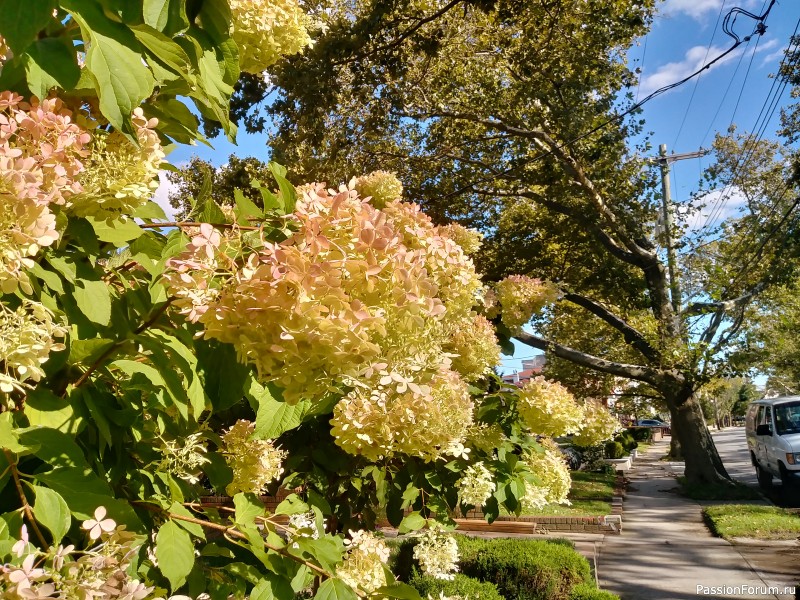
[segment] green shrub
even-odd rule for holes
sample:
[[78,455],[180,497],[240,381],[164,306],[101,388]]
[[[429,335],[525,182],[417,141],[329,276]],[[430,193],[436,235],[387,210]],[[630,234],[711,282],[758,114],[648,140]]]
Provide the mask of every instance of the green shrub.
[[615,440],[621,444],[626,452],[629,453],[638,447],[638,443],[631,434],[630,432],[626,431],[616,437]]
[[484,546],[471,557],[462,557],[461,570],[464,574],[480,580],[494,583],[501,594],[511,600],[568,600],[571,590],[578,584],[592,582],[589,562],[572,548],[562,543],[554,543],[542,540],[510,539],[484,540]]
[[653,433],[652,428],[646,427],[628,427],[625,431],[631,434],[634,439],[638,442],[643,442],[648,443],[652,441]]
[[488,582],[482,582],[470,577],[457,573],[453,580],[442,580],[426,576],[417,576],[412,578],[410,583],[420,594],[424,598],[429,596],[435,600],[443,593],[447,597],[456,595],[469,600],[504,600],[494,585]]
[[605,445],[605,457],[609,459],[617,459],[622,458],[626,455],[625,450],[623,446],[620,442],[616,441],[608,441]]
[[593,584],[582,583],[575,586],[570,593],[569,600],[620,600],[618,596],[610,592],[596,588]]

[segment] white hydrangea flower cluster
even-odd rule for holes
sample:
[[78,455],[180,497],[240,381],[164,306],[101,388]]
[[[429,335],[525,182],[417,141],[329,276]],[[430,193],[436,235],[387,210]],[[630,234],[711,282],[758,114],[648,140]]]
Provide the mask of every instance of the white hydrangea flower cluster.
[[26,300],[14,311],[0,302],[0,392],[8,394],[16,390],[25,394],[26,388],[30,387],[27,381],[37,382],[45,375],[42,365],[46,362],[51,352],[64,349],[64,344],[54,342],[54,338],[64,337],[68,331],[54,322],[52,313],[41,304]]
[[467,443],[472,447],[491,455],[507,439],[501,427],[497,424],[475,423],[468,428],[467,437]]
[[464,319],[452,333],[449,340],[444,346],[444,350],[452,354],[452,368],[461,374],[468,381],[475,381],[491,373],[494,367],[500,363],[500,355],[501,351],[496,338],[494,328],[490,322],[483,316],[473,312],[470,319]]
[[69,210],[80,217],[113,218],[130,213],[150,199],[159,185],[158,175],[165,154],[156,131],[157,119],[147,119],[141,107],[133,110],[132,121],[139,143],[138,147],[117,130],[109,133],[99,129],[95,130],[90,158],[86,161],[79,179],[84,191],[70,198]]
[[255,429],[255,424],[245,420],[239,420],[222,436],[226,461],[233,471],[233,479],[226,489],[227,493],[232,496],[239,492],[249,492],[260,494],[269,482],[279,478],[284,470],[281,463],[285,458],[287,453],[275,447],[272,441],[266,440],[251,439]]
[[462,477],[457,481],[458,495],[460,503],[467,505],[479,507],[483,505],[491,496],[496,489],[496,485],[494,481],[491,473],[482,462],[477,462],[466,469]]
[[583,407],[584,417],[582,428],[578,434],[573,438],[573,442],[577,445],[582,446],[595,446],[613,438],[617,433],[623,429],[620,421],[605,408],[601,403],[594,401],[586,401]]
[[371,532],[363,530],[355,531],[350,530],[350,539],[344,542],[348,549],[348,552],[343,563],[336,569],[336,576],[354,589],[360,589],[369,593],[387,584],[384,566],[389,560],[390,550],[384,541]]
[[387,203],[402,198],[403,186],[395,173],[379,170],[354,179],[351,187],[357,190],[361,197],[368,199],[371,205],[379,209],[385,207]]
[[440,228],[442,233],[457,243],[467,255],[472,255],[478,252],[483,244],[484,235],[477,230],[465,227],[457,223],[451,223]]
[[259,74],[278,61],[279,57],[298,53],[312,43],[307,28],[311,23],[297,0],[229,0],[233,30],[232,35],[239,49],[240,68],[243,72]]
[[569,467],[554,441],[543,440],[544,452],[528,451],[523,458],[523,462],[539,483],[535,485],[526,484],[526,494],[522,501],[524,506],[535,506],[540,505],[542,501],[546,504],[570,504],[568,497],[571,485],[571,478]]
[[423,574],[442,580],[453,580],[458,569],[459,554],[456,540],[445,532],[437,523],[420,534],[418,542],[414,547],[413,556],[418,561]]
[[527,382],[520,391],[517,401],[517,406],[520,416],[527,427],[536,434],[554,437],[580,432],[584,424],[584,411],[582,406],[578,404],[571,392],[558,382],[546,380],[543,376],[538,376]]
[[495,284],[495,290],[501,309],[501,319],[504,325],[513,333],[517,332],[548,304],[555,302],[558,298],[559,292],[556,286],[547,282],[521,275],[512,275]]
[[179,440],[167,440],[160,450],[163,456],[160,467],[175,476],[192,484],[199,483],[199,472],[203,465],[211,462],[205,455],[207,451],[206,444],[200,432],[195,432]]
[[138,552],[139,538],[106,516],[106,509],[101,506],[95,510],[93,518],[84,521],[82,527],[95,545],[78,553],[72,545],[65,547],[60,545],[45,552],[36,549],[29,543],[27,529],[23,526],[19,539],[13,545],[12,552],[22,563],[0,565],[0,589],[4,592],[1,597],[9,600],[50,599],[143,600],[150,597],[153,588],[129,575],[130,566]]
[[[290,528],[290,535],[292,539],[301,538],[319,539],[320,533],[316,525],[316,514],[312,511],[290,515],[287,523]],[[292,544],[294,548],[299,548],[296,542]]]

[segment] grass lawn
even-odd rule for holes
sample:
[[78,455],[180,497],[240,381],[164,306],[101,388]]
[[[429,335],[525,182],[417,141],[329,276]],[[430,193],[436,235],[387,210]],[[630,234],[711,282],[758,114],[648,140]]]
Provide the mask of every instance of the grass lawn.
[[772,506],[731,504],[710,506],[703,508],[703,515],[706,522],[714,534],[725,538],[738,537],[744,537],[775,540],[786,539],[793,539],[800,536],[800,513]]
[[743,500],[757,500],[762,499],[760,492],[755,488],[737,482],[732,485],[689,485],[684,477],[679,477],[678,479],[683,495],[695,500],[706,501]]
[[541,509],[523,512],[523,516],[597,516],[611,514],[611,499],[613,495],[615,474],[577,471],[571,473],[572,479],[572,485],[569,497],[571,505],[549,505]]

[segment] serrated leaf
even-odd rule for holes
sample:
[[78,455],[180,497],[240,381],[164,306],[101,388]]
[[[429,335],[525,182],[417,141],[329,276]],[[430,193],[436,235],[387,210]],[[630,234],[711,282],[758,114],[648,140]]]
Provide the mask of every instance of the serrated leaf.
[[85,316],[92,322],[106,327],[110,323],[111,311],[111,298],[109,288],[103,281],[97,281],[77,280],[75,286],[74,297],[78,307]]
[[161,526],[156,537],[156,556],[161,572],[169,581],[173,592],[181,587],[194,566],[194,546],[188,533],[172,521],[168,521]]
[[61,0],[61,6],[70,12],[80,26],[88,48],[85,61],[85,68],[91,74],[100,102],[100,111],[116,129],[129,135],[134,136],[131,120],[132,110],[152,93],[155,83],[152,73],[142,62],[136,38],[128,27],[107,17],[99,4],[93,0]]
[[29,0],[0,0],[0,33],[15,55],[21,54],[36,38],[37,34],[46,27],[53,17],[52,13],[55,6],[55,0],[37,0],[33,2]]
[[76,434],[81,427],[82,421],[81,417],[76,416],[70,400],[66,398],[60,398],[44,387],[38,385],[34,390],[30,391],[26,399],[24,412],[31,427],[42,427],[55,429],[68,434]]
[[400,582],[395,582],[381,587],[375,590],[375,595],[386,598],[394,598],[402,600],[422,600],[422,599],[418,591],[410,585]]
[[71,517],[69,508],[67,504],[60,494],[48,488],[33,485],[35,500],[33,508],[35,519],[47,528],[52,534],[54,543],[60,542],[69,530],[71,523]]
[[[201,539],[205,539],[205,533],[202,526],[199,524],[183,520],[175,519],[174,522],[191,534]],[[169,508],[170,513],[186,517],[195,517],[191,512],[178,502],[174,502]]]
[[288,214],[294,211],[296,200],[296,192],[294,187],[286,178],[286,169],[282,166],[274,162],[270,162],[269,167],[279,186],[284,211]]
[[80,68],[77,63],[74,47],[59,39],[53,38],[44,38],[35,42],[27,48],[28,59],[26,66],[26,74],[29,87],[32,93],[41,98],[47,97],[49,90],[56,87],[66,90],[72,90],[80,79]]
[[78,339],[71,341],[69,349],[68,362],[71,364],[90,364],[96,360],[115,343],[113,340],[98,338],[83,340]]
[[402,534],[418,530],[426,525],[427,521],[418,511],[414,511],[404,517],[398,528],[398,533]]
[[319,588],[314,597],[315,600],[356,600],[358,597],[354,590],[341,580],[336,578],[332,578],[325,581]]
[[266,578],[261,579],[253,589],[250,594],[250,600],[291,600],[295,598],[295,593],[291,586],[286,580],[274,575],[267,574]]
[[131,30],[142,45],[159,61],[191,84],[194,78],[190,73],[190,59],[182,47],[164,34],[147,24],[131,26]]
[[235,509],[235,522],[240,525],[247,527],[254,525],[257,517],[263,516],[265,512],[265,506],[256,495],[252,493],[244,493],[240,492],[235,495],[233,500]]
[[300,499],[296,494],[290,494],[277,506],[274,512],[275,515],[290,515],[308,512],[309,508],[307,504]]
[[25,444],[19,442],[14,426],[12,413],[5,412],[0,415],[0,448],[19,454],[27,453],[31,448]]
[[148,219],[155,219],[166,220],[167,218],[165,211],[160,205],[152,201],[149,201],[135,209],[131,216],[135,218]]
[[234,195],[235,203],[241,218],[240,224],[247,224],[247,217],[262,218],[264,215],[262,210],[238,189],[234,189]]
[[250,385],[246,395],[257,403],[258,407],[254,435],[255,439],[272,439],[291,429],[295,428],[301,424],[304,417],[311,408],[311,403],[307,401],[302,401],[295,405],[290,405],[275,399],[268,388],[251,379]]
[[143,14],[145,22],[152,27],[169,35],[174,35],[188,28],[189,24],[185,8],[186,0],[144,0],[143,7]]
[[119,220],[112,221],[98,220],[88,216],[87,218],[99,240],[111,243],[118,247],[124,247],[131,241],[143,235],[144,231],[134,221],[130,220],[123,221]]

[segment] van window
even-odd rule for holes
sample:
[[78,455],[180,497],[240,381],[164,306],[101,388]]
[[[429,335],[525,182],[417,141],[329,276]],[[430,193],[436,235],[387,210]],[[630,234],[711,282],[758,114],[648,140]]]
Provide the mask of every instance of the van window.
[[761,405],[759,409],[756,419],[756,427],[760,425],[768,425],[772,430],[772,422],[771,407]]
[[775,407],[775,425],[777,434],[782,435],[796,433],[800,433],[800,401],[787,404],[780,404]]

